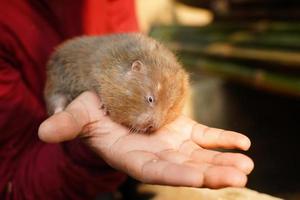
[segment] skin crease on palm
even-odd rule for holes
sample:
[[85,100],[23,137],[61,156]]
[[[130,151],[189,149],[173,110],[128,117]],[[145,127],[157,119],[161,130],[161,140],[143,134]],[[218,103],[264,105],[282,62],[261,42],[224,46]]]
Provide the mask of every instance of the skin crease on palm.
[[138,180],[147,183],[180,186],[219,188],[229,186],[243,187],[247,181],[247,176],[252,170],[254,166],[253,161],[248,157],[239,153],[219,152],[211,149],[219,148],[248,150],[250,146],[250,140],[245,136],[239,133],[212,128],[202,125],[184,116],[180,116],[176,120],[165,126],[156,132],[149,135],[145,134],[130,134],[128,129],[112,121],[101,109],[101,103],[98,97],[92,92],[84,92],[69,104],[67,108],[63,111],[55,114],[42,123],[39,129],[39,136],[44,142],[57,143],[79,137],[85,138],[88,144],[110,165],[114,168],[124,172]]

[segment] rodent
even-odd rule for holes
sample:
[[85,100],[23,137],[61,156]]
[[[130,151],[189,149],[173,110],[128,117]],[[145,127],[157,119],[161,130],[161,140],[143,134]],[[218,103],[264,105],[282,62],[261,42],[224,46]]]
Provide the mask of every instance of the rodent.
[[188,75],[176,58],[174,54],[160,43],[153,39],[145,35],[138,33],[125,33],[103,36],[84,36],[69,40],[60,45],[51,56],[47,65],[47,78],[45,92],[46,102],[50,113],[57,112],[63,110],[66,105],[84,91],[88,90],[96,92],[104,105],[111,119],[118,123],[127,126],[133,132],[146,132],[150,133],[156,130],[175,119],[181,112],[189,87]]

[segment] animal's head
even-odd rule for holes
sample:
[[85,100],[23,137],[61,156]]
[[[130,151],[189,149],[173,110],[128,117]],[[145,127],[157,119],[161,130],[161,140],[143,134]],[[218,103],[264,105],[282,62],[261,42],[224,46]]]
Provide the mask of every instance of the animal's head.
[[148,38],[142,38],[143,43],[138,42],[134,45],[141,45],[140,47],[128,48],[125,50],[126,54],[116,55],[118,62],[109,69],[105,77],[105,82],[106,86],[102,86],[101,94],[103,95],[103,100],[109,112],[110,117],[114,120],[127,126],[133,131],[142,132],[152,132],[169,122],[175,119],[181,112],[188,89],[188,75],[177,61],[174,55],[167,49],[152,39]]

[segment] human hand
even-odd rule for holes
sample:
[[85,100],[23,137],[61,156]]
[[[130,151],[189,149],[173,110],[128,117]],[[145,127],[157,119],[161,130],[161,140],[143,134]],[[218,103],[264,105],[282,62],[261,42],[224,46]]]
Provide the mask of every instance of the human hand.
[[165,126],[156,132],[149,135],[145,134],[129,133],[129,129],[112,121],[101,109],[101,103],[98,97],[92,92],[84,92],[67,106],[64,111],[55,114],[42,123],[39,129],[39,137],[46,142],[60,142],[80,137],[86,138],[89,145],[110,165],[114,168],[123,171],[136,179],[146,183],[186,186],[218,188],[228,186],[235,186],[240,187],[245,185],[247,181],[247,176],[252,170],[254,165],[251,159],[244,155],[237,153],[220,152],[210,149],[215,148],[235,148],[246,150],[250,147],[250,140],[245,136],[234,132],[211,128],[200,124],[184,116],[180,116],[176,120]]

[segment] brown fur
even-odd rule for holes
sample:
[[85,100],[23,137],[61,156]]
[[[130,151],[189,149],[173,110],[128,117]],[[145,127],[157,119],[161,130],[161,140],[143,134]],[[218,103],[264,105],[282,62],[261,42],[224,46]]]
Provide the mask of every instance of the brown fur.
[[[80,37],[66,42],[59,47],[51,57],[48,66],[48,80],[46,86],[45,94],[49,110],[53,111],[59,106],[63,107],[82,92],[86,90],[91,90],[96,92],[101,99],[113,120],[136,130],[149,131],[153,131],[172,120],[181,113],[188,88],[188,76],[171,52],[162,45],[154,40],[144,35],[135,33],[123,34],[96,37]],[[149,104],[146,97],[150,95],[154,97],[154,104]],[[133,67],[133,63],[137,63],[137,67]],[[151,126],[151,130],[147,129]]]

